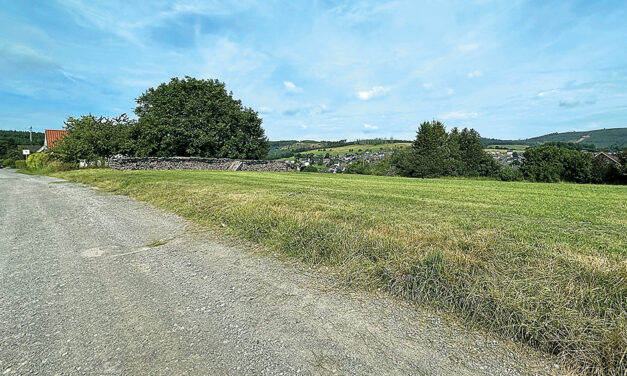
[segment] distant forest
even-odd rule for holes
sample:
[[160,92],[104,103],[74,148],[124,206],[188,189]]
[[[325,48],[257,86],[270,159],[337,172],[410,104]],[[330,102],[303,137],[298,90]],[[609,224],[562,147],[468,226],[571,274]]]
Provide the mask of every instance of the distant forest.
[[44,141],[44,132],[33,132],[32,134],[33,140],[31,144],[28,131],[1,130],[0,130],[0,142],[4,141],[10,143],[17,145],[43,145]]
[[18,145],[43,145],[44,141],[44,133],[40,132],[32,132],[32,144],[29,137],[29,132],[27,131],[0,130],[0,160],[3,160],[7,158],[14,159],[22,159],[24,158],[18,150]]
[[578,144],[587,149],[614,150],[619,150],[627,147],[627,128],[611,128],[597,130],[573,132],[553,133],[541,136],[526,139],[512,140],[506,140],[487,138],[482,138],[482,142],[484,146],[515,145],[537,146],[547,143],[571,143]]

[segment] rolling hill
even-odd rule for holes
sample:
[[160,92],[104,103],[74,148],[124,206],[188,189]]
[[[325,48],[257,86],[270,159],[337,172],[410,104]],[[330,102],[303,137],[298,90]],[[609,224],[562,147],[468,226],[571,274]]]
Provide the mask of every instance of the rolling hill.
[[482,141],[486,147],[491,146],[517,145],[532,146],[538,145],[550,142],[561,142],[576,143],[584,145],[593,145],[597,148],[613,148],[618,149],[627,147],[627,128],[610,128],[605,129],[586,131],[578,131],[558,133],[553,133],[527,139],[513,140],[506,140],[483,138]]

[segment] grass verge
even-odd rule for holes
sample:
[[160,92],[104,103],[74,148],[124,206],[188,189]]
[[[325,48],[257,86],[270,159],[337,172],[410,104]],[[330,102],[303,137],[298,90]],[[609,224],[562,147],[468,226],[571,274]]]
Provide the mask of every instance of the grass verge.
[[591,374],[626,374],[627,356],[627,187],[565,184],[541,184],[455,179],[428,180],[349,175],[207,171],[132,171],[86,170],[54,174],[72,181],[94,185],[111,192],[132,196],[197,222],[231,232],[308,263],[332,266],[352,285],[370,288],[383,288],[395,295],[456,313],[468,323],[479,324],[509,338],[514,338],[556,355],[565,363]]

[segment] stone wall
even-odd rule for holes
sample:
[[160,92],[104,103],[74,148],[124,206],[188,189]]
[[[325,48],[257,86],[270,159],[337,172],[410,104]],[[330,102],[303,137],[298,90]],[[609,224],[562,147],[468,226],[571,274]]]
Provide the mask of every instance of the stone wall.
[[291,166],[285,162],[277,161],[251,160],[240,160],[221,158],[176,157],[150,157],[146,158],[126,157],[113,157],[109,163],[110,168],[116,170],[222,170],[245,171],[261,171],[284,172],[292,170]]

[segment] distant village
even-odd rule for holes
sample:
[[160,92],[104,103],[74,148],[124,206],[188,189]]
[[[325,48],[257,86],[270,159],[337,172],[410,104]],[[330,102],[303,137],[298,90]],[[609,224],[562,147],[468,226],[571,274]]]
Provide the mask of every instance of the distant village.
[[508,166],[513,168],[517,168],[521,165],[524,160],[523,151],[512,150],[492,151],[486,151],[490,155],[498,162],[503,166]]
[[[385,150],[360,149],[348,153],[337,155],[331,155],[327,153],[323,155],[307,153],[297,154],[292,158],[285,162],[294,166],[294,169],[299,170],[308,166],[313,166],[317,168],[319,172],[330,173],[343,173],[350,164],[358,162],[373,163],[384,159],[390,156],[394,151],[387,149]],[[486,152],[502,165],[517,168],[521,165],[524,160],[523,151],[511,150],[503,150],[501,151],[488,151]]]
[[[373,163],[380,161],[390,156],[394,151],[390,149],[382,149],[378,150],[366,149],[357,149],[344,154],[337,155],[308,153],[296,154],[293,158],[286,160],[287,164],[291,165],[293,169],[299,171],[305,167],[312,166],[316,168],[318,172],[329,173],[343,173],[350,164],[358,162]],[[504,150],[489,150],[485,152],[491,156],[504,167],[511,167],[515,169],[521,166],[525,159],[524,155],[524,151],[511,149]],[[603,164],[618,164],[617,152],[594,152],[595,161],[596,160]]]
[[370,149],[358,149],[355,151],[349,151],[349,153],[338,155],[331,155],[327,152],[325,155],[307,154],[296,154],[294,158],[285,162],[296,167],[294,168],[298,170],[310,166],[317,167],[318,171],[326,173],[343,173],[349,165],[353,163],[360,162],[373,163],[382,160],[391,155],[393,151],[388,149],[375,151]]

